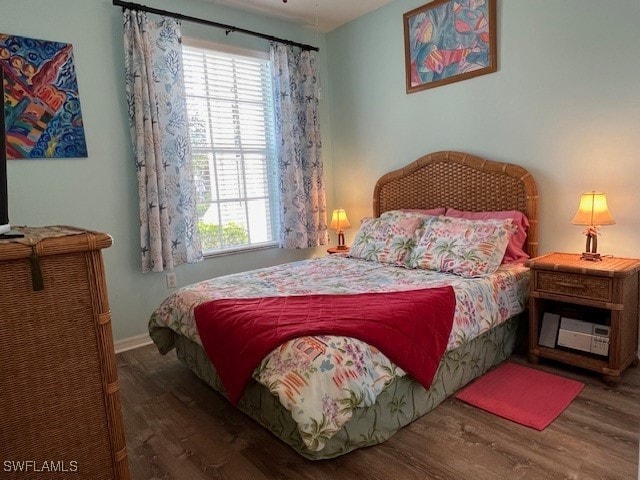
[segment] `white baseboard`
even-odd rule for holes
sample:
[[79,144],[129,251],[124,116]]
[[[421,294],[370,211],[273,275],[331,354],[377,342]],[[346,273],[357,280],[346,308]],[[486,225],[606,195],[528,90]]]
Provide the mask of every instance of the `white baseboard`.
[[114,342],[115,352],[116,354],[144,346],[153,343],[148,333],[138,335],[122,339]]

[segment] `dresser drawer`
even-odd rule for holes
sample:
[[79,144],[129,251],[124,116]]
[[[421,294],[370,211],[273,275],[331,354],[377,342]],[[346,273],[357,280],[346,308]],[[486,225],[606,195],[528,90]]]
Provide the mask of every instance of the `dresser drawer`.
[[568,273],[544,271],[536,271],[535,276],[535,289],[536,291],[568,295],[587,299],[600,300],[606,302],[612,302],[613,280],[610,278]]

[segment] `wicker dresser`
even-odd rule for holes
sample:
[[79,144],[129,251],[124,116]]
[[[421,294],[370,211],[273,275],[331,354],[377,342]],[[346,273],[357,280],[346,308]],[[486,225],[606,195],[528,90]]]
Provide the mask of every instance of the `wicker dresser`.
[[7,479],[128,479],[129,475],[108,301],[101,250],[110,246],[112,241],[109,235],[68,227],[25,228],[25,238],[0,241],[0,478]]

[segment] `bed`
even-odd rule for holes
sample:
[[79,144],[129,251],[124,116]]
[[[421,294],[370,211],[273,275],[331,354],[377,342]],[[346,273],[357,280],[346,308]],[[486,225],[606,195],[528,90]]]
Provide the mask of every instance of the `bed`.
[[[179,360],[216,390],[231,398],[228,380],[224,384],[203,345],[210,345],[200,337],[194,312],[204,310],[203,306],[224,303],[230,297],[239,301],[280,297],[312,297],[316,300],[363,295],[400,295],[427,288],[433,291],[450,289],[455,297],[451,326],[442,344],[443,354],[437,358],[432,379],[426,383],[419,376],[411,375],[376,348],[358,339],[325,333],[291,338],[264,358],[233,401],[237,406],[304,457],[315,460],[335,457],[356,449],[382,443],[404,426],[424,415],[463,386],[510,356],[518,341],[528,287],[528,269],[520,262],[501,264],[493,274],[471,277],[425,268],[406,268],[408,262],[432,261],[429,256],[409,259],[417,247],[409,247],[402,263],[376,262],[362,255],[339,254],[216,278],[180,289],[161,304],[149,321],[150,336],[163,355],[175,348]],[[528,222],[523,248],[525,255],[537,256],[537,190],[532,176],[521,166],[487,160],[469,154],[447,151],[427,154],[403,168],[386,174],[379,179],[374,190],[372,222],[390,218],[420,218],[420,223],[463,222],[468,220],[448,220],[433,210],[446,207],[452,212],[520,212]],[[362,225],[353,245],[355,251],[363,230]],[[295,375],[283,370],[292,366],[299,367]]]

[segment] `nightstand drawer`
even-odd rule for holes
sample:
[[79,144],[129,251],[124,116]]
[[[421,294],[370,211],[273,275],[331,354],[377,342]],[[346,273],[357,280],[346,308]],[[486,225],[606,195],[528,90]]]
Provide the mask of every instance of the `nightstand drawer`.
[[599,300],[607,302],[612,302],[612,279],[610,278],[568,273],[561,272],[539,271],[535,271],[535,290],[548,293],[569,295],[581,298]]

